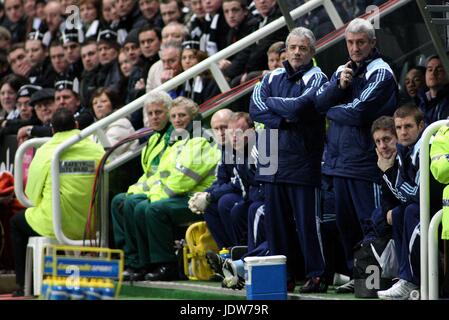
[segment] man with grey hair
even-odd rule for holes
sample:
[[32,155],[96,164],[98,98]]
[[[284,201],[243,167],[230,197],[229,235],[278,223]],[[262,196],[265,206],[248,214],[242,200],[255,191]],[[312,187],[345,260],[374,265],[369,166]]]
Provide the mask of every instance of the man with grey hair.
[[[376,40],[374,28],[370,22],[357,17],[348,24],[345,34],[347,49],[351,60],[338,67],[330,80],[318,90],[315,97],[316,109],[326,115],[331,122],[328,132],[327,146],[323,168],[323,173],[332,177],[335,195],[335,205],[337,225],[343,244],[347,266],[351,272],[353,268],[353,251],[355,246],[362,241],[370,223],[370,216],[374,209],[380,205],[380,177],[374,143],[370,134],[370,128],[374,120],[384,115],[389,116],[393,114],[397,104],[397,84],[392,69],[381,57],[375,46]],[[354,292],[353,279],[337,289],[337,293],[345,293]]]
[[[162,39],[162,45],[171,42],[178,42],[180,46],[185,39],[188,35],[188,29],[184,25],[177,22],[171,22],[163,28],[161,33]],[[148,92],[162,84],[161,76],[164,70],[161,59],[152,65],[148,73],[146,85],[146,92]]]
[[[319,114],[314,106],[314,94],[327,79],[321,69],[313,66],[312,59],[315,53],[315,37],[311,30],[301,27],[292,30],[287,37],[286,46],[287,60],[283,62],[284,68],[277,69],[266,75],[255,87],[250,103],[250,115],[253,120],[265,124],[266,134],[259,134],[258,146],[259,154],[257,180],[265,184],[265,214],[266,234],[270,255],[283,255],[287,256],[288,288],[291,292],[295,285],[294,272],[298,266],[296,259],[299,248],[294,244],[299,242],[300,248],[303,254],[307,281],[300,291],[304,293],[327,292],[327,284],[324,278],[325,265],[322,251],[318,218],[318,205],[321,169],[321,160],[324,142],[325,124],[323,116]],[[277,161],[259,161],[266,156],[260,153],[267,149],[267,155],[278,153]],[[295,100],[295,108],[284,108],[291,100]],[[271,173],[267,168],[277,166],[277,171]]]
[[135,184],[130,186],[126,193],[120,193],[114,196],[111,205],[114,239],[116,247],[124,250],[127,265],[125,267],[124,280],[142,280],[144,275],[149,270],[141,270],[141,266],[138,258],[135,219],[133,214],[135,206],[142,201],[147,201],[148,197],[148,188],[146,183],[156,171],[161,157],[167,146],[173,128],[169,121],[169,116],[168,112],[172,104],[172,98],[165,92],[159,91],[149,93],[144,104],[144,111],[147,116],[150,128],[153,132],[141,154],[141,159],[143,174]]
[[[157,83],[155,82],[160,82],[156,87],[167,81],[171,79],[182,72],[181,61],[181,44],[177,41],[169,41],[162,43],[159,53],[160,60],[157,62],[150,68],[149,75],[152,73],[153,67],[158,68],[156,65],[162,65],[162,70],[150,81],[153,83],[151,86],[154,90],[153,86]],[[146,114],[144,112],[144,125],[148,126]],[[172,98],[176,98],[176,95],[171,94]],[[148,77],[147,81],[150,79]]]

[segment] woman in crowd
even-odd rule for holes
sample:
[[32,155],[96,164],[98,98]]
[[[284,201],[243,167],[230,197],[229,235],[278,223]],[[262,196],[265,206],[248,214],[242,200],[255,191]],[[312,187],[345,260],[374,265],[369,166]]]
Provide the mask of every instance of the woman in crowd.
[[[121,107],[119,95],[113,91],[107,88],[99,88],[92,94],[92,108],[94,112],[94,115],[97,120],[101,120]],[[130,122],[127,118],[121,118],[107,126],[104,130],[104,132],[109,141],[111,147],[121,140],[134,133],[135,131]],[[137,140],[132,142],[125,144],[117,148],[111,156],[110,159],[115,158],[124,153],[130,150],[134,150],[138,144]],[[98,137],[95,138],[99,141]]]

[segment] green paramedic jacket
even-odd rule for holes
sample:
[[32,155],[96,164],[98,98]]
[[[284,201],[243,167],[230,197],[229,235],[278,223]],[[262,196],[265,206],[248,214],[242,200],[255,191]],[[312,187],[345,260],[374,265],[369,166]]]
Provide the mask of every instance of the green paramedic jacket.
[[[443,184],[449,184],[449,126],[442,126],[438,131],[435,136],[431,146],[430,154],[431,160],[431,164],[430,168],[432,173],[437,181]],[[442,239],[449,240],[449,186],[446,186],[443,192],[443,217],[442,222],[443,226],[442,235]]]
[[[86,138],[67,149],[62,153],[60,160],[60,198],[62,217],[62,227],[65,235],[73,239],[82,239],[85,228],[96,170],[98,164],[104,153],[103,147],[90,139]],[[55,237],[53,230],[52,201],[51,159],[57,146],[68,139],[79,134],[79,130],[75,129],[69,131],[59,132],[37,150],[29,168],[28,177],[25,193],[35,206],[26,210],[25,217],[27,222],[36,233],[48,237]]]
[[141,163],[143,171],[143,174],[135,184],[131,185],[128,189],[127,194],[146,194],[148,197],[149,189],[147,182],[150,177],[157,171],[157,167],[160,163],[160,159],[168,144],[173,127],[170,124],[168,128],[165,132],[161,138],[161,133],[157,132],[152,134],[141,154]]
[[212,184],[215,179],[215,169],[221,155],[219,150],[204,137],[194,137],[175,142],[175,143],[167,148],[162,157],[157,172],[147,181],[150,188],[148,198],[152,202],[172,197],[181,196],[200,191],[203,191]]

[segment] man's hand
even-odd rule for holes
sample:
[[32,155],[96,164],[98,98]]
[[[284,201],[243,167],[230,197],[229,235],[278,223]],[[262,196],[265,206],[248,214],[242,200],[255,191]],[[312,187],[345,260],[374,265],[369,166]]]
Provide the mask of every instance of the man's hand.
[[22,143],[30,137],[30,133],[31,133],[32,126],[23,126],[25,127],[21,127],[18,132],[16,137],[18,142],[18,145],[22,144]]
[[164,83],[169,80],[173,78],[174,76],[174,71],[171,69],[167,69],[169,70],[163,70],[161,74],[161,82]]
[[218,62],[218,66],[220,70],[224,70],[228,68],[231,64],[231,62],[229,60],[223,59]]
[[143,78],[140,79],[136,82],[135,87],[134,89],[136,90],[140,90],[145,89],[145,82]]
[[339,78],[340,83],[340,87],[341,89],[345,89],[349,87],[351,84],[352,83],[353,71],[349,66],[351,62],[352,61],[350,61],[345,64],[344,69],[340,74],[340,80]]
[[210,196],[208,192],[196,192],[190,199],[188,203],[189,207],[189,208],[193,213],[198,214],[203,214],[205,210],[209,204],[209,198]]
[[386,215],[387,222],[390,226],[391,225],[393,224],[392,215],[392,210],[389,210]]
[[378,158],[377,164],[380,170],[383,172],[387,171],[389,168],[393,167],[396,157],[397,151],[393,152],[390,158],[386,158],[381,155],[381,154],[376,147],[376,151]]

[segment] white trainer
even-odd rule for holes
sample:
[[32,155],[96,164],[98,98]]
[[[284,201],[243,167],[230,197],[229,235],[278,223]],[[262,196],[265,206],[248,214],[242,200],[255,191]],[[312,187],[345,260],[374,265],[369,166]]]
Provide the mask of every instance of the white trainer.
[[401,279],[390,288],[386,290],[380,291],[377,292],[379,298],[383,300],[408,300],[412,291],[418,289],[418,286],[412,283],[402,279]]

